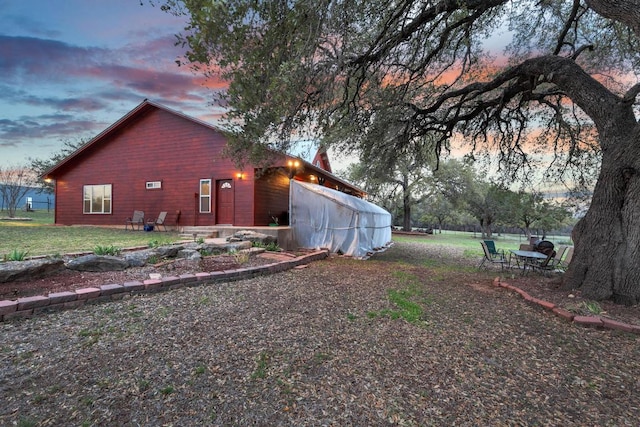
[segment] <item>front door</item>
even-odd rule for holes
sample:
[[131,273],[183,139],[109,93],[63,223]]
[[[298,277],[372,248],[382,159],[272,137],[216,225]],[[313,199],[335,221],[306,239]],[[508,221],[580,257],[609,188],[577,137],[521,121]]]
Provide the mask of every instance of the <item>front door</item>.
[[233,224],[233,216],[234,196],[233,181],[229,179],[230,180],[216,180],[216,222],[218,224]]

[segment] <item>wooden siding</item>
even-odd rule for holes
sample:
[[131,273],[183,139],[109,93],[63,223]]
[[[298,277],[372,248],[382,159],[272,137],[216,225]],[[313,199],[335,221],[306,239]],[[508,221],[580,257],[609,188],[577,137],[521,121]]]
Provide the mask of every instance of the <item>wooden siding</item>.
[[[180,211],[178,225],[215,225],[215,181],[222,179],[232,179],[235,186],[234,225],[253,225],[253,174],[246,174],[241,181],[237,177],[238,170],[230,160],[221,155],[226,141],[223,135],[213,129],[162,109],[155,108],[137,115],[105,138],[96,142],[66,165],[55,172],[56,186],[56,224],[124,225],[126,218],[132,215],[134,210],[144,210],[146,219],[154,219],[162,211],[168,211],[167,225],[175,225]],[[83,214],[83,185],[93,185],[112,184],[112,214]],[[199,213],[199,179],[211,179],[213,188],[211,213]],[[161,181],[162,189],[146,189],[147,181]]]
[[[255,184],[255,216],[253,220],[255,225],[267,225],[273,222],[272,216],[282,217],[283,215],[288,221],[289,199],[289,178],[283,173],[276,170],[278,169],[274,169],[256,179]],[[285,225],[281,219],[280,225]]]
[[234,196],[235,200],[234,219],[234,225],[257,225],[253,223],[253,212],[255,208],[255,202],[253,198],[254,188],[255,183],[253,171],[242,171],[243,176],[242,179],[234,178],[235,182],[235,192]]

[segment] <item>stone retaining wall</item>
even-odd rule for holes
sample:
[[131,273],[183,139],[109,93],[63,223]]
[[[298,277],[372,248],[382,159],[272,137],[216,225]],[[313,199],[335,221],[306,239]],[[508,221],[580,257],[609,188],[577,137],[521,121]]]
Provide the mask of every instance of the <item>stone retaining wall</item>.
[[71,291],[52,293],[47,296],[35,296],[19,298],[15,300],[0,300],[0,322],[29,317],[62,310],[78,308],[88,304],[94,304],[124,299],[134,294],[159,292],[186,287],[191,287],[220,282],[227,282],[280,272],[315,261],[327,258],[329,254],[329,250],[322,250],[288,260],[259,266],[224,271],[206,272],[139,281],[126,282],[122,284],[106,284],[99,287],[84,288]]

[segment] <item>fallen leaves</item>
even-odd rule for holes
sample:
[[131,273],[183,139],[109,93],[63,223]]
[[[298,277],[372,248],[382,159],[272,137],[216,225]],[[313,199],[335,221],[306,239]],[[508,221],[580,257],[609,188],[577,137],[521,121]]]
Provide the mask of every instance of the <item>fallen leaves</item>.
[[[418,261],[430,257],[428,250],[400,243],[364,262],[335,256],[302,269],[235,282],[136,296],[130,299],[0,325],[0,393],[9,404],[0,406],[0,424],[75,425],[406,425],[632,425],[640,416],[639,337],[575,327],[525,303],[521,298],[491,286],[491,273],[477,273],[462,269],[437,270]],[[401,295],[400,304],[419,305],[426,321],[413,322],[382,316],[369,317],[367,313],[401,309],[388,295]],[[396,262],[409,254],[419,262]],[[95,336],[97,341],[89,346],[84,343]]]

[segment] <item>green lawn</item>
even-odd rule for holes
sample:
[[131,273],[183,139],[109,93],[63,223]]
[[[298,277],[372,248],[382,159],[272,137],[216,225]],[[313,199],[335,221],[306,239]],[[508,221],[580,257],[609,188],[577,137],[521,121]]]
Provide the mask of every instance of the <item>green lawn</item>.
[[[53,226],[53,213],[44,211],[20,212],[17,216],[31,218],[31,221],[0,221],[0,258],[13,251],[28,251],[28,255],[52,255],[84,251],[91,251],[97,246],[116,246],[122,248],[136,246],[147,246],[151,243],[166,243],[180,240],[176,232],[158,232],[126,231],[122,228],[80,227]],[[407,241],[418,242],[428,245],[438,245],[462,248],[467,257],[482,256],[480,243],[481,237],[480,233],[445,231],[441,234],[436,231],[434,235],[414,236],[393,235],[394,241],[403,242]],[[523,235],[500,234],[492,236],[499,250],[517,249],[521,243],[527,243]],[[554,244],[571,244],[568,236],[547,236]]]
[[[465,255],[470,257],[477,256],[482,256],[482,249],[480,243],[482,239],[480,233],[452,231],[444,230],[441,235],[436,229],[433,235],[416,236],[410,235],[394,235],[392,240],[400,242],[419,242],[428,245],[436,245],[457,247],[463,249]],[[520,244],[526,244],[527,241],[524,235],[504,234],[494,234],[492,238],[495,242],[498,249],[502,249],[506,251],[519,248]],[[547,236],[547,240],[551,241],[557,246],[561,244],[572,244],[568,236]]]
[[[16,218],[22,219],[25,218],[29,218],[31,221],[0,221],[0,226],[5,225],[25,226],[26,225],[30,226],[37,225],[49,225],[53,224],[54,218],[53,211],[49,212],[45,210],[39,210],[28,212],[20,210],[16,212]],[[8,211],[0,211],[0,218],[8,218]]]
[[[82,227],[53,226],[53,213],[44,211],[28,212],[21,212],[17,215],[22,218],[29,217],[33,221],[0,221],[0,260],[7,254],[15,250],[22,252],[27,251],[29,256],[42,255],[53,255],[85,251],[93,251],[96,246],[115,246],[123,248],[138,246],[147,246],[153,243],[166,243],[179,240],[178,234],[174,232],[160,232],[126,231],[122,228]],[[4,217],[4,212],[0,212],[0,217]]]

